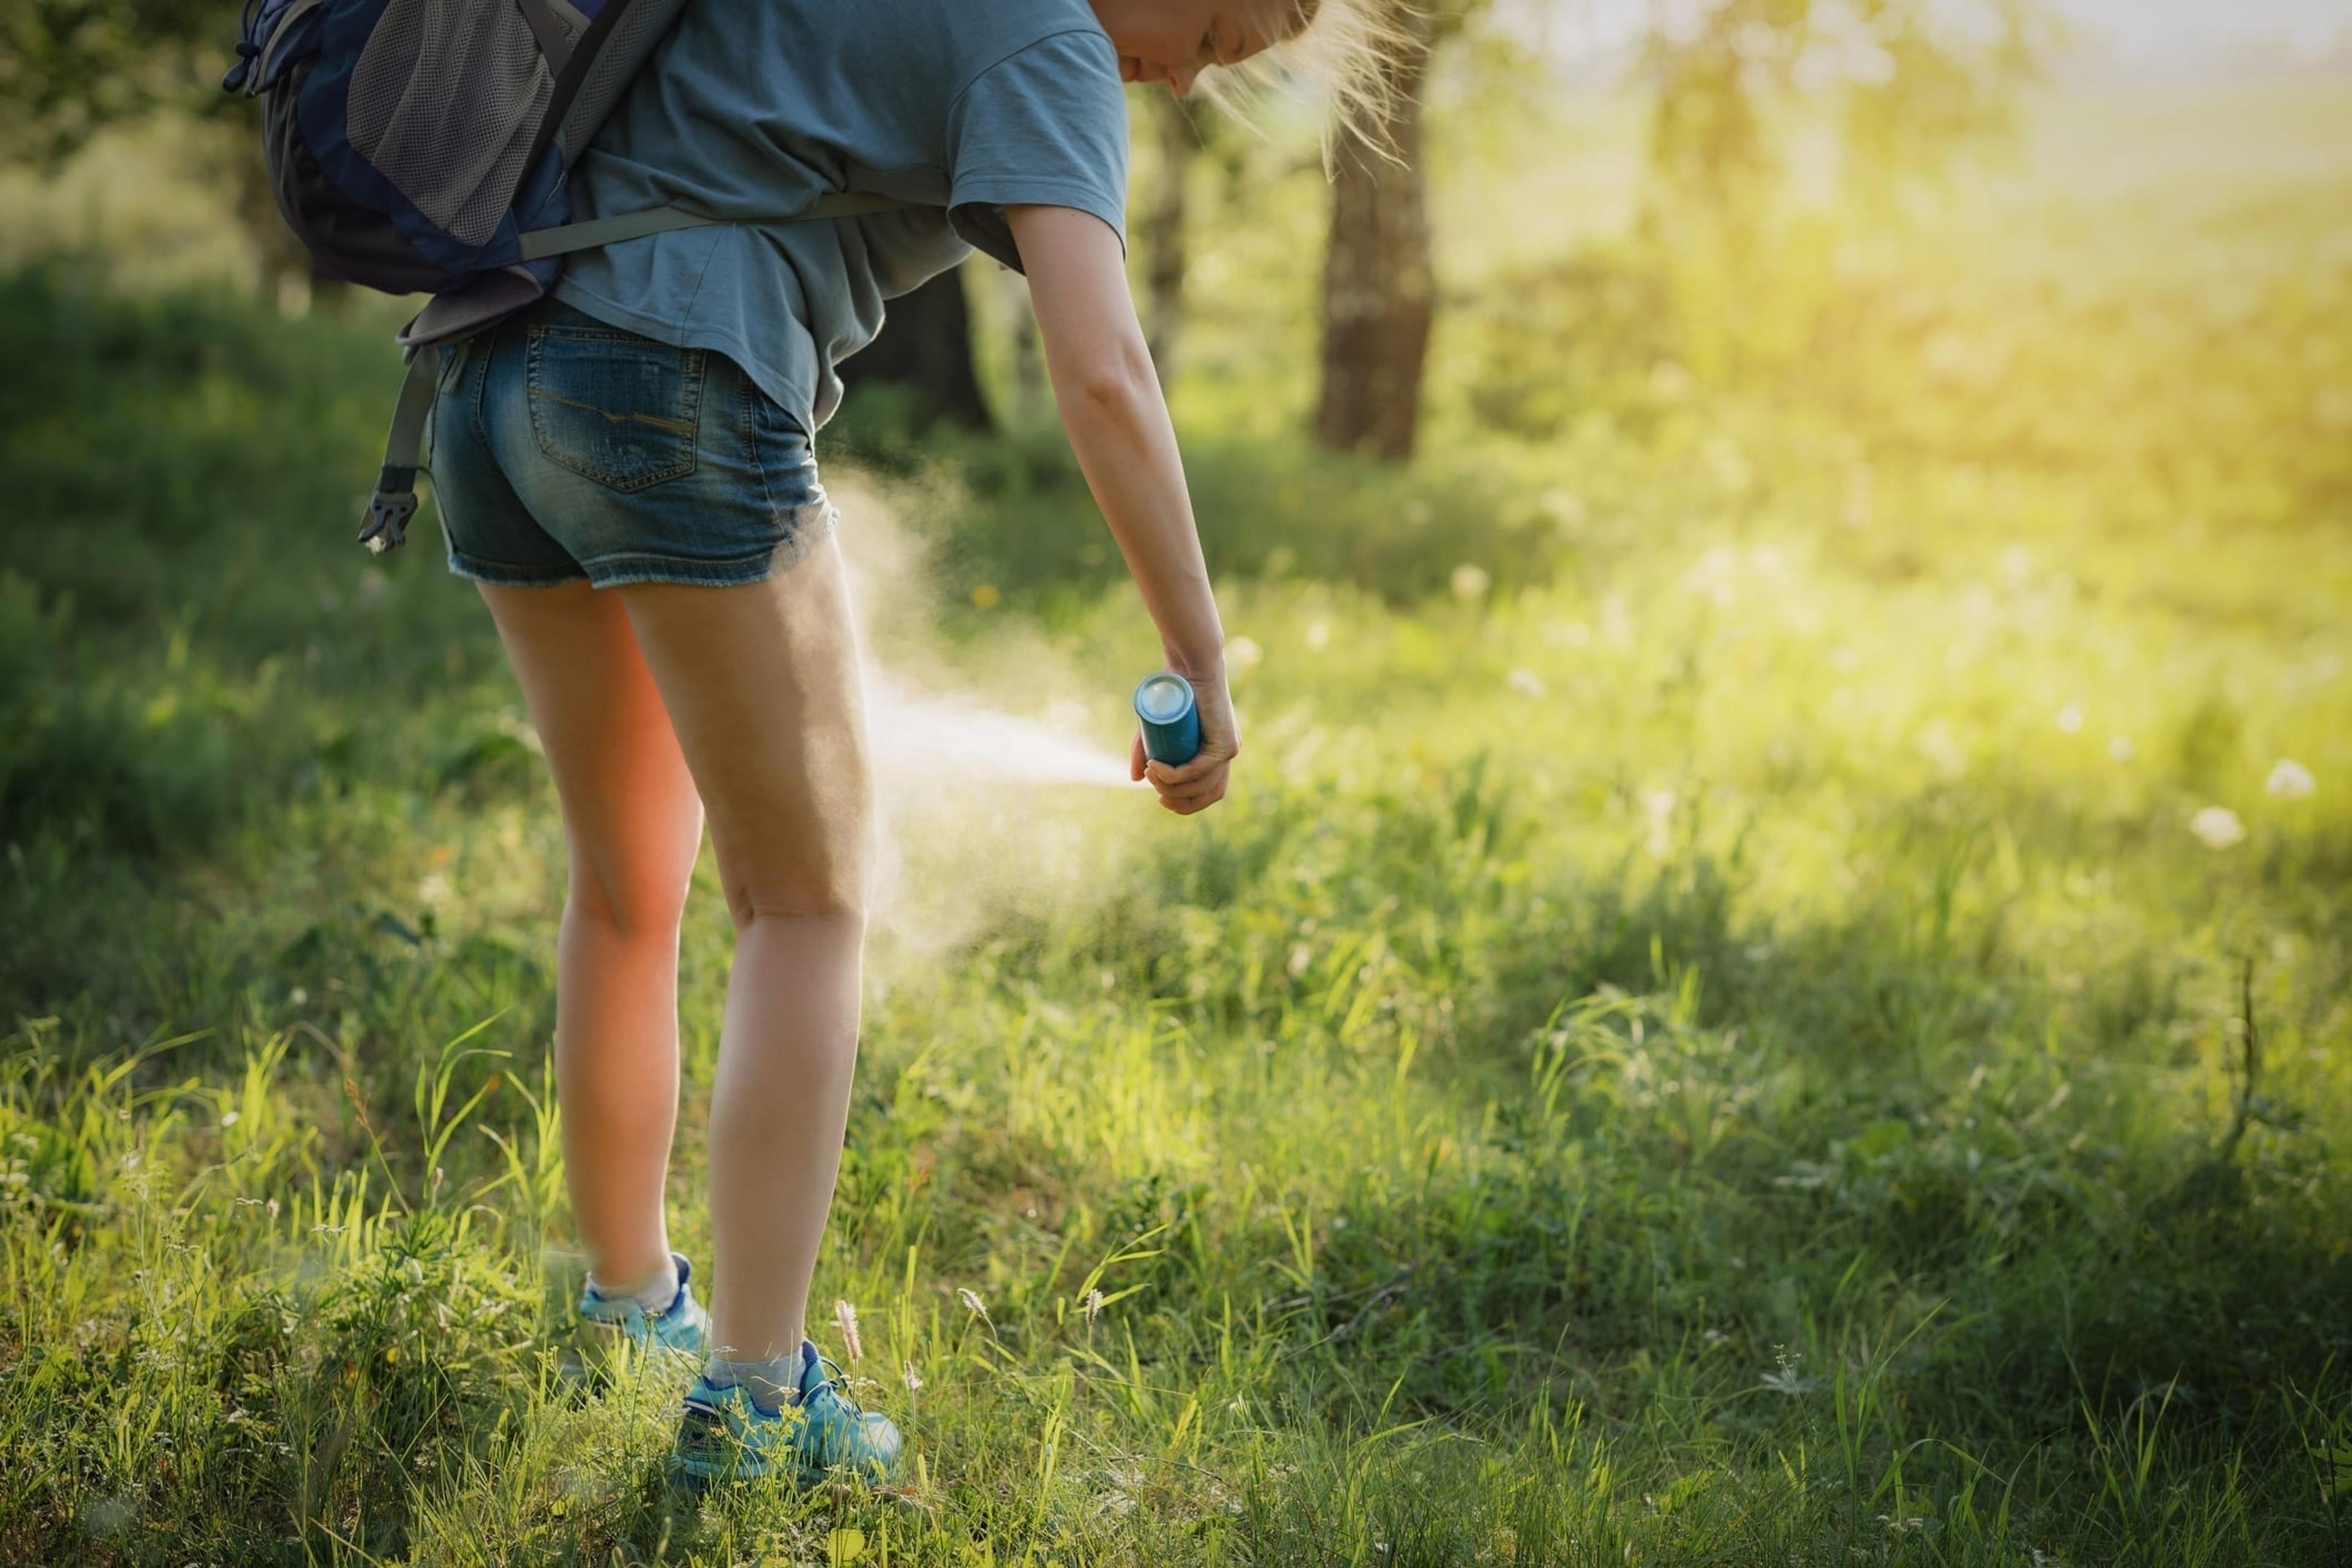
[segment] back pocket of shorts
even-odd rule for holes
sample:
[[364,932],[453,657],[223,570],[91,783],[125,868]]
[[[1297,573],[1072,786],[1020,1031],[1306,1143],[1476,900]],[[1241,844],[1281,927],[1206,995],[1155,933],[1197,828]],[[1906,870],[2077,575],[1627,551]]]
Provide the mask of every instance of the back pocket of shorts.
[[704,352],[663,344],[618,330],[534,325],[529,329],[527,384],[532,429],[540,450],[551,462],[618,491],[635,491],[692,473],[696,467],[698,421],[707,356]]

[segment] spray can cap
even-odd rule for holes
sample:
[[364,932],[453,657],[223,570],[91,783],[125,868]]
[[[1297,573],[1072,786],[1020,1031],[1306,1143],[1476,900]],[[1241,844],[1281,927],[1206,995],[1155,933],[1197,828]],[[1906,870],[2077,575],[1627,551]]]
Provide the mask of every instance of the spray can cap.
[[1166,724],[1178,721],[1193,706],[1194,697],[1189,682],[1172,671],[1160,671],[1145,678],[1136,689],[1135,705],[1139,717],[1150,722]]

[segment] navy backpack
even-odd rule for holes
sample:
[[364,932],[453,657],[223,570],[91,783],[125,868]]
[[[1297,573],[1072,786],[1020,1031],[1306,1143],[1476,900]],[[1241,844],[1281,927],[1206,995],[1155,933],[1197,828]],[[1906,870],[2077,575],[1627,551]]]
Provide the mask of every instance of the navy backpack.
[[[414,482],[438,377],[440,344],[490,325],[545,295],[570,253],[657,232],[721,221],[667,206],[572,223],[568,173],[680,13],[687,0],[247,0],[236,60],[223,87],[263,99],[264,152],[280,211],[322,275],[394,294],[435,296],[399,335],[409,363],[361,541],[378,552],[400,545],[418,504]],[[886,198],[833,192],[806,210],[761,221],[801,221],[859,216],[904,205]]]

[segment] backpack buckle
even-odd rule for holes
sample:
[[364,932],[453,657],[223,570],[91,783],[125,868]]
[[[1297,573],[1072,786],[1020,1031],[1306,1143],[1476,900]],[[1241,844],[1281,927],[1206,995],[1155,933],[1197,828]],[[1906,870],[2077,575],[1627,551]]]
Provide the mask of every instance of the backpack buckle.
[[420,466],[426,423],[436,399],[442,353],[437,346],[426,345],[408,350],[407,368],[386,443],[384,461],[358,539],[373,552],[381,554],[405,542],[405,528],[417,510],[416,478]]
[[420,505],[411,479],[409,489],[396,493],[382,488],[372,497],[358,540],[373,553],[382,554],[404,543],[406,528]]

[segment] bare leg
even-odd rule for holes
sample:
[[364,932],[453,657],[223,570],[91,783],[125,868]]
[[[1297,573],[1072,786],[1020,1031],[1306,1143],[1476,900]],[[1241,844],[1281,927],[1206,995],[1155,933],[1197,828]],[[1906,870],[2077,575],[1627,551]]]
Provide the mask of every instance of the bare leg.
[[722,589],[645,585],[619,589],[706,805],[737,939],[709,1121],[710,1212],[717,1254],[712,1302],[714,1348],[733,1360],[765,1360],[796,1351],[803,1335],[810,1285],[839,1166],[859,1026],[862,952],[875,820],[852,625],[838,548],[830,537],[797,566],[761,584]]
[[570,853],[570,879],[559,941],[556,1068],[567,1181],[576,1225],[593,1276],[607,1284],[640,1279],[667,1264],[664,1196],[679,1087],[677,994],[678,924],[702,831],[699,802],[667,716],[620,600],[580,584],[549,588],[481,587],[507,648],[559,790]]

